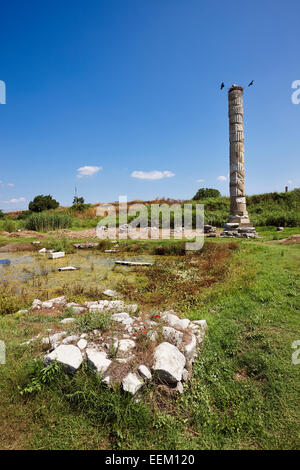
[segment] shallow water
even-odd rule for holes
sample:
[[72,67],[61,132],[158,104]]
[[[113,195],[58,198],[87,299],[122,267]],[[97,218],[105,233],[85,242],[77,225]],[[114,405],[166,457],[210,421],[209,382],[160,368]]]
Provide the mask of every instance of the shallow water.
[[[133,256],[121,254],[108,254],[87,250],[81,250],[58,259],[49,259],[48,254],[30,253],[0,253],[0,259],[10,259],[11,265],[0,265],[0,284],[14,285],[17,289],[26,287],[50,291],[62,286],[67,286],[76,283],[88,283],[88,287],[96,286],[100,286],[113,288],[123,277],[130,278],[135,276],[134,270],[126,266],[116,266],[114,261],[118,259],[134,261],[153,261],[155,257],[151,256]],[[58,268],[66,266],[73,266],[81,268],[75,271],[67,271],[59,272]]]

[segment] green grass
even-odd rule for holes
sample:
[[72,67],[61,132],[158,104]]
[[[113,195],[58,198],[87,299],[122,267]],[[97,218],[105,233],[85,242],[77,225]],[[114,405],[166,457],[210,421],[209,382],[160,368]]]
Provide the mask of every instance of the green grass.
[[[176,399],[166,396],[150,385],[139,404],[116,389],[112,391],[106,388],[95,375],[85,368],[69,379],[61,370],[45,372],[41,363],[31,361],[40,351],[35,344],[23,347],[18,344],[40,331],[45,335],[51,323],[28,322],[25,315],[0,316],[1,339],[7,343],[7,365],[0,365],[0,421],[2,425],[0,448],[69,449],[297,449],[300,443],[298,430],[299,416],[298,402],[300,366],[291,364],[292,342],[300,338],[299,315],[299,246],[265,243],[261,240],[241,240],[237,251],[228,259],[229,269],[224,279],[199,293],[198,304],[184,313],[192,319],[206,318],[209,326],[201,354],[194,366],[194,375],[183,395]],[[46,383],[29,393],[19,391],[42,381],[43,377]],[[272,237],[273,229],[264,229],[266,238]],[[213,240],[208,243],[224,243],[224,240]]]
[[29,216],[25,221],[24,225],[25,229],[44,232],[49,231],[60,229],[70,228],[72,225],[72,217],[67,215],[61,215],[57,213],[53,212],[49,213],[36,213]]

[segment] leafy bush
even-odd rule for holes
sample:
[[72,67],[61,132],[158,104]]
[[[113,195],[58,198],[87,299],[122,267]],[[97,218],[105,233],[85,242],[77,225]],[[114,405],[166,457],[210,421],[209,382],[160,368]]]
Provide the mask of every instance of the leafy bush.
[[42,231],[46,231],[60,229],[68,228],[72,226],[72,217],[66,215],[62,215],[54,213],[47,213],[45,214],[32,214],[27,220],[26,218],[25,227],[27,230]]
[[19,386],[19,391],[20,395],[29,395],[41,392],[49,385],[58,385],[61,381],[60,379],[65,375],[63,369],[62,365],[56,362],[56,361],[49,365],[44,367],[42,361],[35,361],[33,364],[33,370],[31,376],[31,380],[29,384],[23,388]]
[[9,219],[3,219],[1,222],[0,226],[2,231],[5,231],[11,233],[15,231],[16,229],[16,224],[13,220]]
[[86,313],[88,314],[80,315],[72,325],[72,329],[74,324],[74,330],[78,332],[87,332],[91,331],[95,329],[99,329],[103,331],[107,331],[111,324],[111,313]]
[[5,215],[3,211],[1,209],[0,211],[0,218],[3,218]]
[[37,195],[29,204],[29,210],[35,212],[41,212],[45,210],[54,209],[58,208],[59,204],[55,199],[53,199],[51,195],[43,196],[45,195]]
[[73,253],[75,250],[70,240],[65,237],[64,237],[57,239],[53,238],[55,237],[50,237],[47,246],[48,249],[52,249],[55,251],[62,251],[66,253]]
[[0,294],[0,315],[4,315],[16,313],[20,308],[21,307],[20,302],[20,300],[16,297],[12,295],[10,295],[3,291],[1,291]]
[[216,198],[221,196],[220,192],[216,189],[210,188],[200,188],[197,192],[195,196],[194,195],[193,200],[199,200],[205,198],[209,198],[211,197]]
[[17,220],[24,220],[28,218],[32,213],[30,210],[26,210],[22,211],[17,217]]
[[[80,213],[84,212],[90,208],[91,208],[91,206],[90,204],[86,204],[83,202],[79,202],[77,203],[73,203],[73,206],[71,208],[73,212],[80,212]],[[80,199],[82,198],[77,198]]]

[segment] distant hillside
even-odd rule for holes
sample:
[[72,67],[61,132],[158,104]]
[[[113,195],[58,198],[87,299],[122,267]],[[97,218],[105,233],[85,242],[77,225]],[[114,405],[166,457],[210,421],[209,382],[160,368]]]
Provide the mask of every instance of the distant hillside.
[[[256,226],[300,226],[300,189],[296,189],[287,193],[269,193],[247,196],[247,206],[251,222]],[[148,207],[149,223],[151,219],[150,214],[150,208],[151,204],[178,204],[191,203],[193,206],[194,220],[196,215],[195,208],[196,203],[204,204],[205,216],[205,223],[214,225],[221,228],[228,219],[230,202],[229,197],[222,197],[206,198],[196,201],[192,200],[186,201],[164,198],[145,201],[137,200],[128,202],[128,206],[135,204],[144,204]],[[59,214],[70,218],[72,228],[91,228],[96,226],[100,218],[96,216],[97,207],[102,204],[91,205],[87,204],[80,208],[75,206],[65,207],[60,207],[54,210],[48,211],[44,211],[43,214]],[[4,218],[0,219],[0,230],[14,231],[18,228],[26,228],[27,221],[31,214],[30,211],[19,211],[17,212],[7,213]],[[112,202],[111,204],[115,205],[118,216],[118,202]],[[173,218],[171,213],[171,226],[173,222]],[[130,216],[129,221],[134,218]]]
[[[296,189],[286,193],[268,193],[249,196],[246,197],[247,207],[250,217],[251,222],[257,226],[273,225],[274,226],[300,226],[300,189]],[[205,208],[205,222],[221,227],[227,220],[229,212],[230,201],[229,197],[220,197],[218,198],[209,198],[200,200],[195,202],[204,204]]]

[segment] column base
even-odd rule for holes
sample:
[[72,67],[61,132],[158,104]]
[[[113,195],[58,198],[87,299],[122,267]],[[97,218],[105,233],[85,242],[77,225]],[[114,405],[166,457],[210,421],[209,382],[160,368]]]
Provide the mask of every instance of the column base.
[[253,224],[251,223],[249,218],[248,215],[238,216],[240,215],[230,215],[228,221],[229,224],[238,224],[236,227],[236,228],[241,227],[253,227]]

